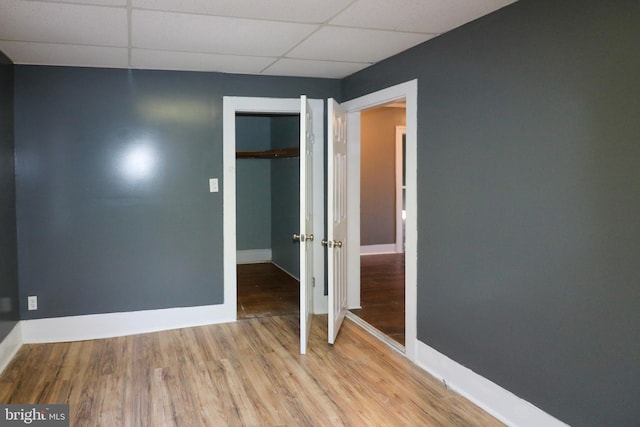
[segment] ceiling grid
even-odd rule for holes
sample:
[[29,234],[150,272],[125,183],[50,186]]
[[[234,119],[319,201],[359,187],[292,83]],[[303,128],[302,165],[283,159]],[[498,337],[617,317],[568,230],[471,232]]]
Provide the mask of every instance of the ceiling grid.
[[121,68],[208,71],[249,74],[341,78],[514,2],[510,0],[238,0],[231,1],[215,0],[1,0],[0,5],[0,49],[16,64],[56,65]]

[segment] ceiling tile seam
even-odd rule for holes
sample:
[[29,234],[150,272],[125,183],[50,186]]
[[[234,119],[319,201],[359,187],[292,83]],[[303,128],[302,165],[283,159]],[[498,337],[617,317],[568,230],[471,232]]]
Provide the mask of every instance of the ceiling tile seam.
[[180,11],[157,9],[138,7],[134,7],[131,8],[136,11],[158,12],[170,14],[176,14],[197,16],[204,17],[212,17],[232,19],[238,19],[262,22],[281,23],[303,25],[322,25],[323,22],[300,21],[269,19],[259,18],[247,16],[226,15],[191,12],[185,11]]
[[132,0],[127,0],[127,38],[128,44],[127,48],[128,52],[128,67],[132,67]]
[[30,3],[56,4],[57,5],[68,5],[85,7],[92,8],[98,8],[119,9],[126,9],[127,5],[111,5],[91,4],[76,2],[49,1],[47,0],[22,0],[23,2]]
[[[334,19],[345,11],[359,0],[353,0],[344,7],[319,25],[317,29],[309,34],[288,50],[284,52],[281,56],[268,65],[260,71],[260,74],[265,73],[269,68],[273,67],[276,63],[282,59],[299,59],[297,58],[291,58],[287,56],[293,50],[302,43],[308,39],[314,34],[321,30],[329,22]],[[312,58],[308,60],[313,60]]]
[[190,53],[202,55],[214,55],[218,56],[239,57],[262,58],[274,59],[278,59],[281,57],[275,56],[254,55],[250,54],[241,54],[221,53],[208,51],[188,50],[165,49],[151,48],[141,47],[132,45],[131,50],[139,50],[160,52],[177,53]]
[[269,70],[272,67],[281,60],[288,59],[299,61],[318,62],[328,63],[343,64],[354,64],[366,66],[374,65],[374,62],[347,61],[337,60],[318,59],[308,58],[281,57],[279,57],[259,72],[262,74]]
[[278,60],[288,58],[287,55],[302,43],[308,39],[314,34],[321,30],[324,26],[324,24],[320,25],[318,25],[317,28],[306,36],[301,39],[290,48],[287,50],[275,61],[267,67],[260,71],[261,73],[265,72],[268,68],[274,65]]
[[325,27],[330,28],[338,28],[358,30],[366,30],[375,31],[396,33],[421,35],[438,36],[443,33],[437,32],[424,32],[414,31],[394,30],[372,27],[353,26],[330,24],[326,24]]
[[76,46],[89,47],[112,48],[127,49],[127,46],[123,44],[119,45],[96,44],[82,43],[68,43],[56,42],[42,41],[38,41],[27,39],[6,39],[0,38],[0,42],[13,42],[24,43],[37,44],[50,45],[69,46],[71,47]]
[[324,22],[323,24],[327,24],[343,13],[352,6],[360,0],[353,0],[350,2],[344,7],[339,11]]
[[191,15],[205,17],[212,17],[248,20],[262,22],[279,23],[305,25],[313,25],[360,30],[370,30],[403,33],[408,34],[431,35],[436,36],[441,35],[441,32],[429,32],[393,30],[383,28],[375,27],[354,26],[335,24],[329,23],[359,0],[355,0],[327,20],[318,22],[314,21],[298,21],[271,19],[265,19],[239,15],[230,15],[214,14],[191,12],[184,11],[135,7],[132,6],[132,10],[146,11],[173,14]]
[[277,57],[279,58],[276,58],[270,63],[265,67],[259,71],[259,74],[261,74],[265,73],[268,69],[272,67],[282,59],[284,58],[280,57]]

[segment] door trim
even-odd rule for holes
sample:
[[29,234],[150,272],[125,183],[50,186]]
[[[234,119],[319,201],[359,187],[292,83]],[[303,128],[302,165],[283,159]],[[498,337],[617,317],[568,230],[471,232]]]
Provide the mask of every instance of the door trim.
[[[417,325],[417,158],[417,99],[418,79],[409,81],[344,102],[342,106],[348,113],[348,172],[348,200],[360,200],[360,111],[401,99],[406,99],[406,227],[405,250],[405,356],[412,361],[416,361]],[[348,249],[347,262],[348,266],[360,266],[360,211],[359,204],[353,203],[348,205],[348,233],[351,244]],[[348,268],[348,295],[349,308],[360,308],[360,273],[359,268]]]
[[403,137],[406,133],[406,126],[395,126],[395,157],[396,199],[396,230],[395,253],[403,253],[404,251],[403,231],[402,204],[403,199],[402,195],[403,189]]
[[[278,98],[240,97],[224,96],[223,101],[223,180],[222,184],[223,198],[223,240],[224,298],[223,307],[237,319],[236,229],[236,130],[235,121],[236,113],[257,113],[300,114],[300,98]],[[324,120],[314,120],[313,131],[315,136],[314,151],[314,219],[321,227],[324,222],[324,179],[323,175],[324,167],[323,163],[324,155]],[[319,244],[321,239],[317,239],[312,243],[315,245],[314,274],[317,283],[324,283],[324,252]],[[317,286],[314,290],[314,313],[327,313],[327,298],[324,294],[324,286]],[[324,118],[324,100],[308,99],[314,117]],[[316,235],[322,235],[319,229]]]

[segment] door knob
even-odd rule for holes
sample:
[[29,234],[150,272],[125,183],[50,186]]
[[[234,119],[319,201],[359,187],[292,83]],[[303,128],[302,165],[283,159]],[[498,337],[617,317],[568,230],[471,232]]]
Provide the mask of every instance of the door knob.
[[305,240],[308,241],[313,241],[314,239],[314,234],[308,234],[307,236],[306,234]]
[[332,241],[324,239],[321,242],[322,246],[330,248],[336,247],[337,248],[341,248],[343,244],[342,243],[341,241]]
[[292,240],[297,242],[304,241],[304,237],[298,234],[293,234]]

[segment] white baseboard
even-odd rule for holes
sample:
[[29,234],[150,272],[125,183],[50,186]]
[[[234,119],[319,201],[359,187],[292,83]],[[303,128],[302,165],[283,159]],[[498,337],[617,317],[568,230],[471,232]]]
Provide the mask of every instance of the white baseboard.
[[448,387],[466,398],[499,420],[512,427],[567,427],[568,425],[543,411],[532,404],[451,359],[420,341],[416,339],[416,363],[438,379],[445,381]]
[[1,374],[18,351],[23,343],[21,325],[19,321],[11,331],[0,343],[0,374]]
[[272,260],[272,251],[270,248],[268,249],[237,250],[236,255],[236,264],[249,264],[271,262]]
[[395,243],[385,244],[374,245],[360,246],[360,255],[368,255],[387,254],[396,253],[396,246]]
[[300,281],[300,278],[295,275],[284,268],[278,264],[272,261],[272,264],[285,273],[291,277],[298,281]]
[[87,315],[27,320],[21,321],[22,339],[24,343],[64,342],[115,337],[220,323],[235,322],[235,307],[221,304],[204,306],[174,308],[128,312]]

